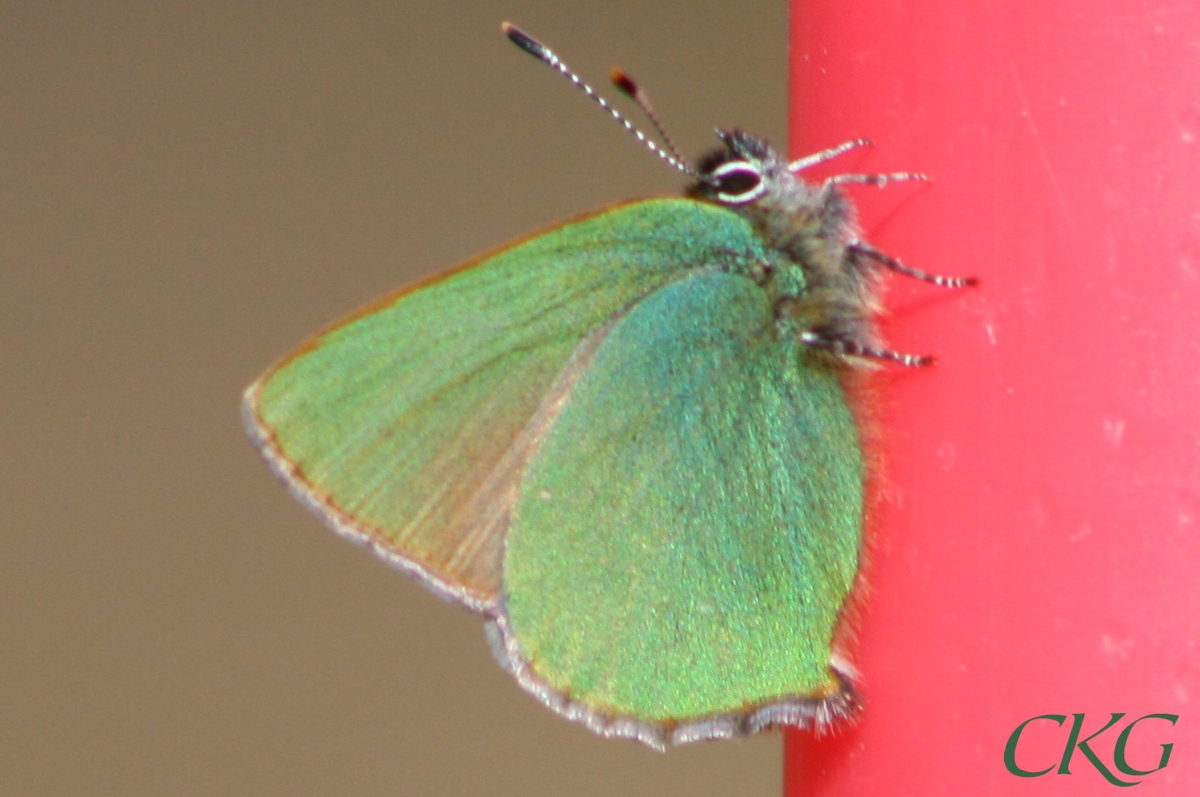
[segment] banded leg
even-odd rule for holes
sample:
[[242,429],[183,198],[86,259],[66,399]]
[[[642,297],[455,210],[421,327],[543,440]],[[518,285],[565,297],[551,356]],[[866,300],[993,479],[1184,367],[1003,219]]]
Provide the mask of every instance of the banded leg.
[[787,167],[790,172],[795,173],[837,157],[846,152],[859,147],[873,145],[869,139],[855,139],[799,159],[790,162]]
[[848,245],[848,249],[871,259],[892,270],[913,278],[946,288],[960,288],[972,286],[978,284],[978,279],[974,277],[950,277],[935,275],[907,265],[895,258],[861,241],[854,241]]
[[894,362],[907,367],[925,367],[934,365],[935,357],[906,354],[890,350],[865,345],[853,340],[823,336],[819,332],[807,331],[800,334],[800,338],[803,343],[811,347],[825,350],[837,355],[847,355]]
[[907,172],[898,172],[896,173],[874,174],[845,174],[832,176],[825,181],[825,185],[863,184],[884,187],[890,182],[913,181],[920,181],[927,182],[930,178],[923,173]]

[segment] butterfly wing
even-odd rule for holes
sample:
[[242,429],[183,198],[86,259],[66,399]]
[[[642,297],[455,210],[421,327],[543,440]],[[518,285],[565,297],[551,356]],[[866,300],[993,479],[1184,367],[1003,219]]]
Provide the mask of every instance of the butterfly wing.
[[623,313],[587,354],[556,418],[528,463],[506,542],[503,611],[497,620],[503,651],[522,683],[552,707],[608,735],[633,736],[653,745],[726,735],[774,724],[810,724],[848,707],[853,697],[831,664],[834,630],[857,569],[863,514],[863,464],[857,431],[836,371],[779,327],[768,293],[751,278],[718,269],[696,271],[665,285]]
[[566,224],[383,300],[311,340],[271,369],[245,392],[246,426],[276,471],[301,499],[339,533],[373,546],[380,555],[415,575],[440,594],[480,611],[493,611],[500,588],[503,543],[524,466],[552,420],[563,395],[564,376],[623,309],[702,262],[761,262],[764,255],[747,225],[732,213],[696,201],[662,199],[627,204]]

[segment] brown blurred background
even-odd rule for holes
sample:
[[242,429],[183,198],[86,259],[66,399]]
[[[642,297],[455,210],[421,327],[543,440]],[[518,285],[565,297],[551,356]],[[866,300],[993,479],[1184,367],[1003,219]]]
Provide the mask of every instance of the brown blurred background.
[[712,126],[738,124],[785,143],[786,9],[784,0],[564,4],[547,0],[432,4],[400,2],[0,3],[0,324],[3,521],[0,543],[0,793],[19,795],[512,795],[773,794],[779,790],[779,737],[686,747],[663,756],[629,742],[605,741],[541,708],[492,663],[479,619],[438,600],[364,551],[329,534],[277,485],[242,433],[237,406],[243,386],[310,332],[397,285],[574,214],[621,198],[677,192],[681,181],[561,79],[504,40],[497,24],[510,18],[556,47],[581,74],[602,85],[612,64],[623,65],[649,88],[685,153],[713,145]]

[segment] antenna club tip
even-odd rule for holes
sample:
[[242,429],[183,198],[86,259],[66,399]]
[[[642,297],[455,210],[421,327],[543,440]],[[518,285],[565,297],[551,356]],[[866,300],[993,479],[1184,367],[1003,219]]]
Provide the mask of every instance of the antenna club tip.
[[620,68],[613,71],[612,78],[618,88],[629,93],[647,115],[664,140],[665,148],[653,142],[575,73],[550,49],[506,20],[501,25],[501,29],[510,40],[523,50],[554,68],[612,116],[621,125],[653,153],[678,170],[691,177],[697,177],[696,171],[685,162],[667,137],[651,107],[648,99],[638,86]]
[[511,23],[504,20],[501,24],[501,30],[512,42],[525,51],[544,61],[552,61],[552,55],[547,48],[535,39]]
[[637,85],[621,67],[614,67],[610,73],[610,81],[617,89],[628,96],[633,97],[639,93],[639,89]]

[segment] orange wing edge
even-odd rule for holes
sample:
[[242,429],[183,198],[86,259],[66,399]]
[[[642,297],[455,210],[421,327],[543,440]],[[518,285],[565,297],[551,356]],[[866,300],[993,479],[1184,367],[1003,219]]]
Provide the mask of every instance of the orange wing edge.
[[420,561],[399,550],[376,528],[359,522],[306,479],[300,466],[286,455],[278,444],[275,434],[262,420],[258,412],[259,396],[266,376],[253,383],[244,393],[242,407],[243,424],[247,433],[276,476],[296,499],[323,521],[327,527],[340,536],[368,548],[390,565],[415,579],[438,597],[484,615],[495,616],[499,610],[496,596],[483,594],[445,578]]

